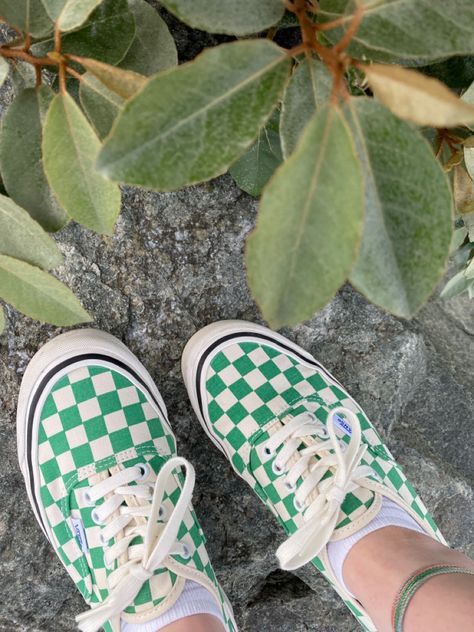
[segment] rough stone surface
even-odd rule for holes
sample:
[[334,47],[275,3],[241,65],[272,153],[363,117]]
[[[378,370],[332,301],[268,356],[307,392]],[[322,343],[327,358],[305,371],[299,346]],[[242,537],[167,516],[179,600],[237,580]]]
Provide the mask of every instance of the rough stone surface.
[[[298,577],[279,571],[273,552],[284,537],[270,515],[203,434],[191,410],[180,375],[180,355],[187,339],[203,325],[222,318],[239,318],[257,321],[261,318],[246,286],[242,255],[244,238],[255,222],[256,202],[238,190],[228,176],[211,183],[166,195],[126,189],[122,213],[114,237],[104,239],[72,223],[56,237],[66,261],[57,274],[72,287],[94,317],[94,324],[121,338],[152,372],[166,401],[181,453],[192,460],[198,470],[195,505],[205,530],[215,568],[234,604],[242,632],[355,632],[357,625],[322,580],[307,568],[298,573]],[[462,298],[446,303],[434,298],[411,323],[387,315],[346,286],[324,310],[308,322],[284,333],[313,353],[336,374],[379,425],[395,453],[431,507],[451,543],[472,554],[474,448],[470,431],[474,410],[474,337],[473,304]],[[19,384],[27,363],[38,347],[61,330],[35,323],[8,308],[8,327],[0,339],[0,595],[0,631],[67,632],[75,629],[74,616],[85,607],[36,524],[27,499],[16,456],[15,409]],[[197,52],[187,29],[178,32],[182,57]],[[8,86],[0,107],[9,99]]]

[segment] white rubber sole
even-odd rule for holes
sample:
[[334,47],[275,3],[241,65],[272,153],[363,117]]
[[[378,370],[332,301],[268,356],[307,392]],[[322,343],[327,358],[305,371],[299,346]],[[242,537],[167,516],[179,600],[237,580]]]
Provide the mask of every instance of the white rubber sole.
[[119,340],[108,333],[93,329],[82,329],[65,333],[53,339],[40,348],[28,365],[21,384],[17,410],[17,442],[19,465],[25,480],[28,496],[38,522],[49,539],[52,540],[52,534],[48,527],[46,517],[43,512],[39,491],[37,452],[39,415],[34,412],[41,409],[40,403],[42,394],[48,395],[48,375],[54,374],[53,381],[60,378],[61,365],[66,364],[64,371],[68,372],[79,365],[89,363],[93,360],[84,360],[89,356],[100,356],[111,361],[121,362],[124,371],[131,370],[139,379],[136,383],[139,388],[148,390],[154,400],[168,432],[172,433],[167,418],[166,407],[160,393],[148,371],[133,353]]

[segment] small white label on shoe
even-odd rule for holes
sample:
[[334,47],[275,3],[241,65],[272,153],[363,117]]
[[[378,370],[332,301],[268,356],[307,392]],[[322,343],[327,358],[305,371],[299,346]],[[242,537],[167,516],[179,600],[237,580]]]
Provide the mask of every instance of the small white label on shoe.
[[79,543],[81,549],[84,554],[87,554],[89,551],[87,540],[82,520],[71,517],[71,521],[74,533]]
[[333,414],[333,419],[334,425],[338,428],[345,434],[351,436],[352,434],[352,428],[348,421],[341,416],[337,414],[335,414],[334,416]]

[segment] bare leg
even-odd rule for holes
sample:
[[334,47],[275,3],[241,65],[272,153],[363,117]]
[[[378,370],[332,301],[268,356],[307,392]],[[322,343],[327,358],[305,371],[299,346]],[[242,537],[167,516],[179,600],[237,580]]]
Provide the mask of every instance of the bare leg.
[[[474,562],[460,552],[447,548],[426,535],[397,527],[386,527],[370,533],[356,544],[349,553],[343,567],[344,579],[349,589],[367,610],[380,632],[391,632],[391,614],[393,603],[401,587],[411,574],[425,567],[436,564],[459,566],[474,569]],[[431,579],[418,590],[409,605],[405,619],[404,632],[474,632],[474,575],[439,575]]]
[[204,614],[203,614],[186,617],[167,626],[159,632],[226,632],[221,622],[215,616]]

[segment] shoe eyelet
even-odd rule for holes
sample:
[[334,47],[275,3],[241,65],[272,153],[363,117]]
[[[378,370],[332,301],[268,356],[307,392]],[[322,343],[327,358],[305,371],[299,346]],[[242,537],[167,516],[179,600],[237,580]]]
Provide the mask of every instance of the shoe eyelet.
[[280,465],[279,465],[277,461],[274,461],[272,464],[272,470],[275,475],[279,476],[284,473],[284,468]]
[[100,543],[101,543],[103,547],[108,547],[110,540],[105,538],[103,532],[101,532],[99,537]]
[[150,472],[150,467],[148,463],[139,463],[141,464],[137,464],[137,466],[140,470],[140,476],[135,480],[140,481],[145,480],[148,476]]
[[113,570],[114,568],[114,562],[110,562],[107,557],[107,554],[104,554],[103,560],[104,562],[104,566],[109,570]]
[[191,553],[190,548],[187,544],[183,542],[182,544],[183,548],[183,553],[182,551],[181,557],[186,560],[190,559],[191,557]]
[[382,482],[382,478],[379,473],[374,470],[372,470],[372,477],[378,482]]
[[90,495],[90,488],[85,488],[83,491],[83,499],[87,506],[94,506],[95,504]]
[[161,505],[158,512],[158,518],[163,521],[165,521],[167,516],[167,512],[165,506],[163,505]]
[[99,518],[97,508],[93,509],[91,513],[91,517],[93,521],[96,525],[102,525],[103,523],[101,519]]
[[271,450],[268,446],[265,446],[263,449],[264,455],[269,459],[275,456],[275,452]]
[[319,438],[324,439],[328,439],[329,437],[329,432],[326,427],[322,427],[317,430],[316,434]]
[[340,440],[339,443],[340,448],[342,453],[345,453],[347,449],[348,446],[347,445],[344,441]]
[[285,488],[291,493],[295,492],[297,487],[295,483],[295,485],[291,484],[288,480],[285,480],[284,483]]
[[294,505],[295,509],[299,512],[302,512],[305,508],[306,507],[305,503],[304,503],[300,501],[295,497],[293,503],[294,501]]

